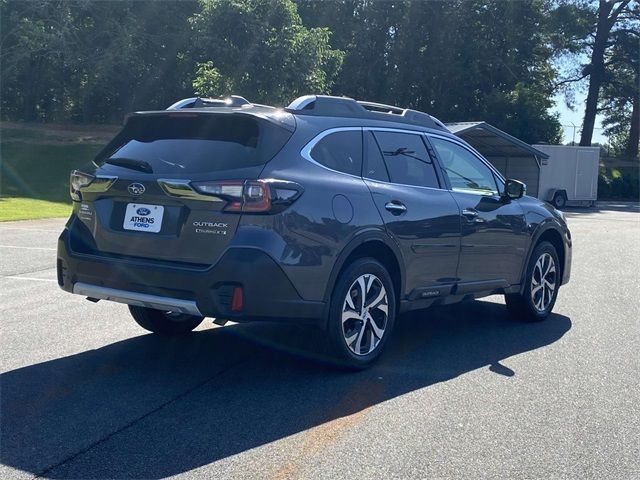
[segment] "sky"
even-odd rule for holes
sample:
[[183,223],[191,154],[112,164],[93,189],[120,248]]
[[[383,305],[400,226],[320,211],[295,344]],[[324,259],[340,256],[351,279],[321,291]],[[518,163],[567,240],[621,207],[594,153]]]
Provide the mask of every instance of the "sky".
[[[588,88],[588,80],[582,80],[573,88],[575,110],[571,110],[566,105],[565,98],[563,93],[557,93],[554,98],[556,106],[551,109],[551,112],[560,114],[559,120],[563,127],[564,133],[563,143],[572,142],[575,130],[575,141],[579,142],[580,138],[581,128],[584,116],[585,105]],[[574,55],[567,55],[556,60],[556,66],[560,78],[574,77],[580,70],[582,65],[588,64],[591,61],[585,53]],[[592,139],[592,143],[597,143],[603,144],[608,141],[604,136],[601,122],[602,117],[597,115]]]
[[[576,110],[572,111],[566,105],[563,94],[559,94],[555,96],[556,107],[551,109],[552,112],[556,112],[560,114],[559,120],[563,127],[564,131],[564,136],[563,143],[570,142],[573,140],[574,129],[575,131],[575,141],[579,142],[581,129],[584,113],[584,108],[586,97],[586,93],[582,92],[576,92],[575,99]],[[601,122],[601,117],[597,116],[592,142],[602,144],[607,142],[606,137],[604,137]],[[572,124],[576,125],[575,130]]]

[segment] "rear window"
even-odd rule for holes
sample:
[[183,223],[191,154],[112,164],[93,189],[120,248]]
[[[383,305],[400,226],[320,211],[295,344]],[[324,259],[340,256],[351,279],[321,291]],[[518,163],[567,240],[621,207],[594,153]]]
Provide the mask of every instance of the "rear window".
[[254,117],[226,114],[221,115],[207,114],[200,115],[185,114],[173,116],[165,115],[131,117],[124,128],[98,156],[98,163],[103,163],[109,159],[123,159],[147,162],[154,174],[201,173],[242,168],[262,165],[269,161],[283,146],[291,136],[291,132],[269,122]]

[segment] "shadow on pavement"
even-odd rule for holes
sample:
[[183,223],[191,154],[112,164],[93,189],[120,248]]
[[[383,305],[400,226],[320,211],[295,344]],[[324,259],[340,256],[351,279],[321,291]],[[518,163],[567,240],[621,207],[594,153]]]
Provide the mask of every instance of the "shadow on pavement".
[[500,364],[500,360],[554,343],[571,328],[570,318],[554,314],[545,322],[530,324],[508,321],[503,305],[478,301],[458,306],[429,310],[400,320],[381,362],[365,372],[341,373],[296,354],[320,343],[319,334],[283,325],[253,324],[206,330],[181,338],[166,339],[147,334],[86,352],[7,372],[1,376],[1,462],[8,466],[52,478],[157,478],[178,474],[315,427],[331,429],[315,439],[318,449],[360,418],[358,414],[379,403],[486,366],[496,373],[508,377],[519,374]]

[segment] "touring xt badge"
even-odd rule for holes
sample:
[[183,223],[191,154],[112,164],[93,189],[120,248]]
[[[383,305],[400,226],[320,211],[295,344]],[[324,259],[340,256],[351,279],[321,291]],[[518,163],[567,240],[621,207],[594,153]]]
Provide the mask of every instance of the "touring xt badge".
[[221,235],[226,235],[227,233],[228,223],[218,222],[196,221],[193,224],[196,233],[208,234]]

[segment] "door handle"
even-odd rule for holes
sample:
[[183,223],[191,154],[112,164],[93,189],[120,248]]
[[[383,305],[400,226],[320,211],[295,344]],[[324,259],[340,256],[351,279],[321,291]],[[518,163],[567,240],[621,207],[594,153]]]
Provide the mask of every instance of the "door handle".
[[476,210],[472,208],[467,208],[462,211],[462,214],[468,221],[476,223],[482,223],[486,220],[485,219],[481,217],[479,217],[479,212]]
[[394,215],[399,215],[406,212],[407,211],[407,207],[403,204],[397,201],[393,201],[385,204],[385,208]]

